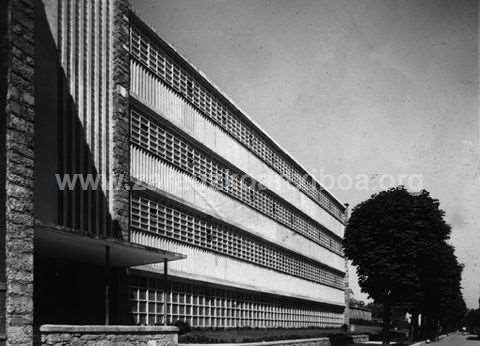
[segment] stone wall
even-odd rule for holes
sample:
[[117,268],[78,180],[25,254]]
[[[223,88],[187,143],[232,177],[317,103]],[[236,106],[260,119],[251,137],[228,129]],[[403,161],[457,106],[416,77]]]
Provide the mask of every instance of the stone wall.
[[360,334],[362,335],[352,335],[353,343],[357,344],[359,343],[363,343],[369,341],[369,336],[365,334]]
[[41,345],[50,346],[68,346],[72,345],[79,346],[89,345],[116,346],[122,345],[143,346],[174,346],[178,344],[178,328],[166,326],[83,326],[61,325],[45,325],[40,327],[41,339]]
[[33,256],[34,210],[33,192],[34,184],[33,172],[34,162],[33,136],[34,114],[34,0],[11,0],[7,3],[8,21],[7,42],[6,89],[5,106],[2,110],[2,141],[3,141],[1,158],[5,173],[1,183],[5,185],[4,195],[5,207],[1,228],[5,230],[4,246],[5,256],[2,260],[4,267],[6,296],[5,306],[0,313],[5,324],[5,337],[8,345],[31,345],[33,341]]
[[[129,0],[113,0],[114,9],[113,52],[113,112],[112,117],[113,167],[112,171],[114,184],[112,213],[113,231],[116,236],[126,241],[130,241],[129,218],[130,193],[129,189],[130,171],[130,148],[128,139],[130,130],[129,115],[129,98],[128,91],[130,87],[129,28]],[[117,295],[114,299],[115,305],[115,323],[128,323],[129,317],[128,304],[124,304],[129,298],[129,290],[126,284],[127,278],[126,269],[118,269],[114,275],[119,284]]]
[[114,183],[112,216],[114,232],[125,241],[129,241],[129,186],[130,160],[129,133],[129,97],[128,93],[130,86],[130,68],[129,45],[129,4],[128,0],[113,0],[114,9],[113,66],[113,113],[112,117],[113,121],[113,136],[112,140],[113,146],[113,178]]
[[6,107],[7,85],[8,63],[8,18],[8,11],[1,10],[0,13],[0,346],[5,345],[6,339],[6,325],[5,321],[6,315],[6,283],[5,254],[6,206],[6,195],[5,191],[6,171],[5,149],[6,143]]

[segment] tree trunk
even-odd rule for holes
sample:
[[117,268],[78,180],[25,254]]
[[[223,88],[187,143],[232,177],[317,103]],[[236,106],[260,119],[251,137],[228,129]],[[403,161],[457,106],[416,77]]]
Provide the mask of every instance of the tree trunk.
[[428,337],[428,327],[429,329],[428,322],[428,317],[424,314],[421,315],[421,320],[420,335],[421,339],[427,339]]
[[435,341],[439,341],[440,329],[440,321],[437,319],[435,319],[434,328],[434,339]]
[[411,342],[416,341],[417,336],[418,332],[418,318],[419,314],[416,312],[412,312],[410,327],[409,334],[409,338]]
[[419,339],[419,328],[420,330],[419,322],[419,318],[420,314],[419,313],[415,313],[415,318],[413,328],[414,326],[413,335],[414,341],[420,340]]
[[389,302],[384,302],[383,307],[383,340],[382,345],[385,346],[389,346],[390,344],[390,337],[389,333],[390,327],[391,311],[391,307]]

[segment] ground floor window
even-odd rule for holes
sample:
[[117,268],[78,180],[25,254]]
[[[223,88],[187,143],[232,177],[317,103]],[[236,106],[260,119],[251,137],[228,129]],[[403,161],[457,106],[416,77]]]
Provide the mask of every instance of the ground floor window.
[[193,283],[165,282],[161,279],[136,276],[131,278],[130,291],[131,313],[134,323],[148,325],[163,324],[165,315],[169,324],[179,320],[186,321],[191,327],[211,327],[230,328],[239,327],[282,328],[319,327],[340,327],[343,323],[343,308],[269,295],[262,295],[251,292],[232,290],[226,288],[208,287]]

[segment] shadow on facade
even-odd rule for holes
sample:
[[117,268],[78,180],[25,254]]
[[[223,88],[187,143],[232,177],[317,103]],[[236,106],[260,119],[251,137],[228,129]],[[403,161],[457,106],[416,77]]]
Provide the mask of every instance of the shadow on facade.
[[[99,172],[94,157],[107,148],[92,148],[86,138],[99,135],[93,127],[87,132],[83,124],[90,124],[85,116],[80,120],[78,106],[69,91],[69,81],[59,59],[59,50],[53,32],[57,29],[50,25],[57,22],[56,18],[49,18],[54,11],[46,10],[44,1],[36,0],[35,46],[35,91],[36,97],[35,116],[35,218],[37,223],[50,225],[96,238],[115,238],[124,241],[119,225],[113,221],[109,211],[108,193],[100,188],[84,190],[78,183],[73,190],[60,191],[55,174],[77,174],[98,176]],[[34,322],[36,331],[41,324],[103,324],[105,320],[105,281],[109,274],[112,285],[111,298],[127,301],[118,288],[126,281],[125,270],[115,269],[107,274],[102,266],[83,263],[81,259],[72,261],[57,258],[55,253],[43,253],[35,249],[34,290]],[[111,324],[131,324],[126,313],[120,312],[120,304],[110,304]]]

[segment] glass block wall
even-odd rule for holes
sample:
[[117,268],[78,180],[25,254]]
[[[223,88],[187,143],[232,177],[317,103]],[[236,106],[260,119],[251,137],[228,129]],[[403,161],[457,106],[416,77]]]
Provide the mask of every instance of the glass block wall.
[[231,290],[223,288],[208,287],[188,283],[170,282],[165,282],[161,279],[136,276],[131,279],[130,294],[131,316],[135,324],[143,324],[148,325],[163,324],[165,313],[168,324],[180,320],[189,323],[191,327],[220,328],[252,327],[265,328],[333,327],[340,327],[343,323],[343,309],[335,309],[311,302],[268,296],[263,296],[253,292]]

